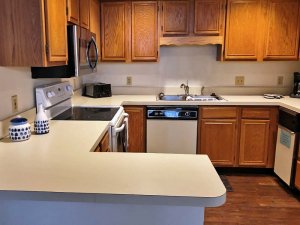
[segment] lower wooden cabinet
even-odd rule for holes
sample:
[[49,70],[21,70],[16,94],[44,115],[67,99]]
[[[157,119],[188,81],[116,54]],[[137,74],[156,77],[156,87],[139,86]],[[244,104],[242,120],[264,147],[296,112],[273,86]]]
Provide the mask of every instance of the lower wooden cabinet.
[[297,162],[296,169],[295,182],[295,186],[299,191],[300,189],[300,159],[299,157]]
[[110,150],[109,139],[109,135],[107,131],[97,147],[94,151],[95,152],[109,152]]
[[199,111],[200,113],[198,148],[198,153],[208,155],[214,165],[222,167],[226,166],[245,167],[273,168],[274,164],[274,160],[276,143],[278,108],[276,107],[201,107]]
[[128,146],[128,151],[131,152],[146,152],[146,124],[145,111],[145,107],[143,106],[124,106],[125,112],[129,114],[128,123],[128,131],[129,135]]
[[269,138],[270,120],[253,120],[241,119],[241,131],[239,155],[239,166],[260,166],[264,167],[267,165],[268,147]]
[[202,154],[207,154],[215,166],[234,166],[235,162],[236,149],[237,143],[237,131],[236,133],[237,121],[234,119],[202,119],[201,122],[201,131],[200,129],[201,135],[200,148]]

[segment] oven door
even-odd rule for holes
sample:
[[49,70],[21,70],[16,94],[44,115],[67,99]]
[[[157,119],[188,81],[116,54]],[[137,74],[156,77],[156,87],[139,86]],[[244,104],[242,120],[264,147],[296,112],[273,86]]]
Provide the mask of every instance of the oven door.
[[111,128],[111,151],[116,152],[127,152],[128,150],[128,115],[127,113],[123,113],[120,119],[116,125]]

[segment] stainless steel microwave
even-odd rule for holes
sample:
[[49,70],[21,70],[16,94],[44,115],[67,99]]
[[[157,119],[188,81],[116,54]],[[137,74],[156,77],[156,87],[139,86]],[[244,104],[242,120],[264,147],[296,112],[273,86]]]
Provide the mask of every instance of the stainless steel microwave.
[[91,73],[95,72],[97,70],[98,56],[98,49],[96,44],[95,35],[88,30],[80,27],[76,25],[68,25],[67,29],[68,39],[68,64],[63,66],[43,67],[31,67],[32,78],[68,78]]

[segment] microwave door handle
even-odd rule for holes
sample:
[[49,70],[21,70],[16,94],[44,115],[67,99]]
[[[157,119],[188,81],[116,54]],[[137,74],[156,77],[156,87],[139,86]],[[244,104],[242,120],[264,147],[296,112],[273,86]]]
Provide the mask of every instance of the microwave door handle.
[[[98,59],[98,51],[96,43],[94,37],[91,37],[91,40],[88,42],[86,50],[86,59],[88,63],[90,68],[94,69],[97,65]],[[89,53],[92,45],[96,46],[95,47],[96,53],[96,61],[93,65],[90,59],[90,57]]]

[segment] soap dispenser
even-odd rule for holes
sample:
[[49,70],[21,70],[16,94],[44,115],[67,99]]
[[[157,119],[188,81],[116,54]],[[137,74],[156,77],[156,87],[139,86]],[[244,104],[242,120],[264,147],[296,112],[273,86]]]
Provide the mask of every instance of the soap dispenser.
[[34,123],[34,130],[36,134],[45,134],[49,133],[49,120],[45,112],[42,104],[38,105],[38,108],[36,116]]

